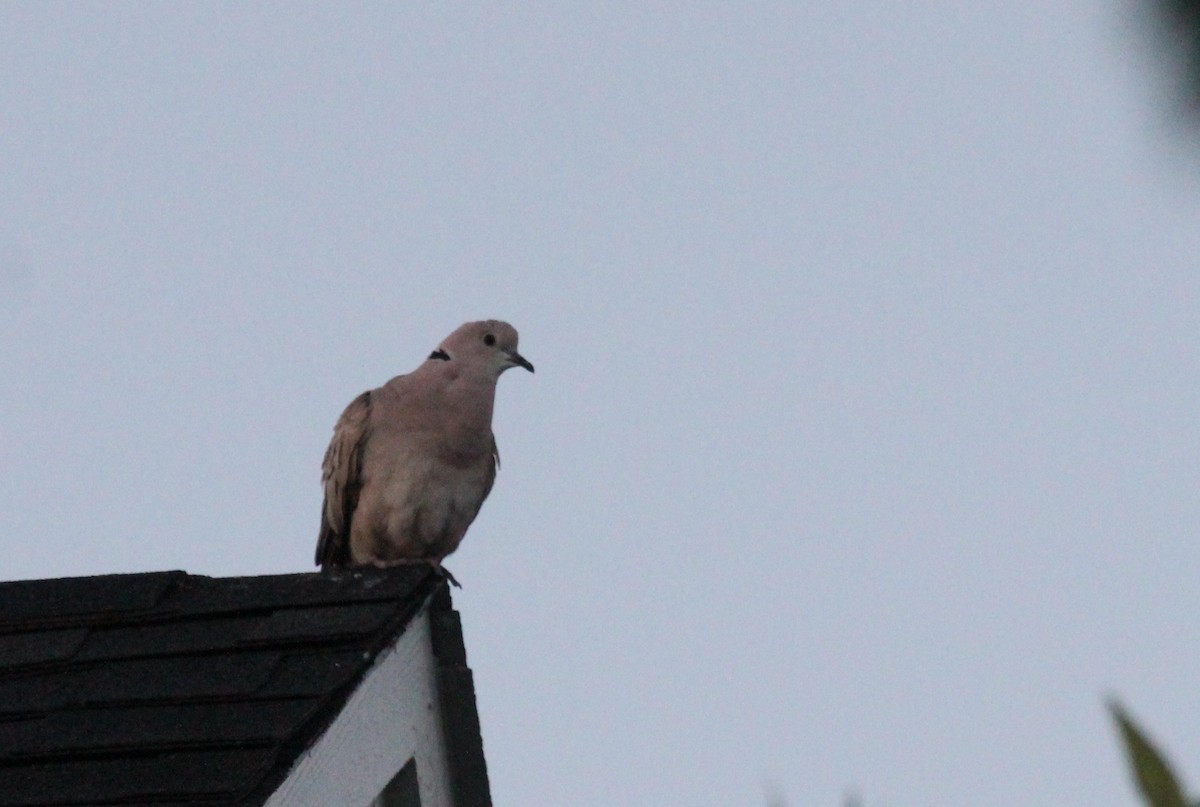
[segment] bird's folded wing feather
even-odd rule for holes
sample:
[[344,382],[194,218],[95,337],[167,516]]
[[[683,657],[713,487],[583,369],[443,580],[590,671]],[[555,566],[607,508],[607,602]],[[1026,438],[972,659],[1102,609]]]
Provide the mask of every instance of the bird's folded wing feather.
[[361,473],[363,448],[368,435],[371,409],[371,391],[361,394],[348,405],[335,426],[333,435],[322,464],[322,480],[324,491],[324,500],[315,560],[323,568],[348,565],[350,561],[349,541],[351,521],[362,485]]

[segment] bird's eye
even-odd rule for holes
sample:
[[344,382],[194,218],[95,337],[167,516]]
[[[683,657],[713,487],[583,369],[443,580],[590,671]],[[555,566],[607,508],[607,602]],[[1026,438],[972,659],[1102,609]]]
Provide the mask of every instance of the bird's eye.
[[486,345],[491,346],[495,344],[496,340],[495,336],[490,333],[485,335],[483,340]]

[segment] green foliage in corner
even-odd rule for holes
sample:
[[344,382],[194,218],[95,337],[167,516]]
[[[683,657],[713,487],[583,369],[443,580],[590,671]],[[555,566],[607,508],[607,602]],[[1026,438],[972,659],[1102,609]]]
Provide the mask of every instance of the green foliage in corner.
[[1114,700],[1110,700],[1108,706],[1120,732],[1137,786],[1147,807],[1200,807],[1200,801],[1192,803],[1185,798],[1182,788],[1168,761],[1133,721],[1123,707]]
[[1194,104],[1200,100],[1200,0],[1155,0],[1152,4],[1157,6],[1160,18],[1165,25],[1165,32],[1169,38],[1168,47],[1172,46],[1179,52],[1182,77],[1185,81],[1185,86]]

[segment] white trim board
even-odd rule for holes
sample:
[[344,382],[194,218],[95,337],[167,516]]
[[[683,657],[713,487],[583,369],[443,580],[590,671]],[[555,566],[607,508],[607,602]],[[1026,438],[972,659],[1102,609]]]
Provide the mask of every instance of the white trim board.
[[383,651],[327,730],[299,758],[283,782],[267,800],[263,807],[368,807],[409,759],[415,759],[422,807],[453,807],[438,696],[437,662],[432,653],[428,601],[393,646]]

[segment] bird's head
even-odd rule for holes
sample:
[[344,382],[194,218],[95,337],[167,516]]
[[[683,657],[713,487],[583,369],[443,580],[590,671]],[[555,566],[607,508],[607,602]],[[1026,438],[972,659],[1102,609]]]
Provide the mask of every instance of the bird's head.
[[432,361],[460,362],[465,366],[492,371],[497,377],[508,368],[519,366],[534,373],[534,366],[517,352],[518,338],[517,330],[505,322],[494,319],[463,324],[446,338],[428,358]]

